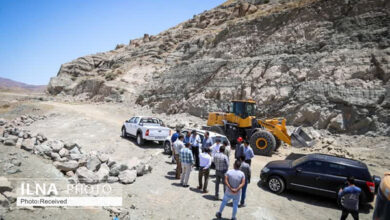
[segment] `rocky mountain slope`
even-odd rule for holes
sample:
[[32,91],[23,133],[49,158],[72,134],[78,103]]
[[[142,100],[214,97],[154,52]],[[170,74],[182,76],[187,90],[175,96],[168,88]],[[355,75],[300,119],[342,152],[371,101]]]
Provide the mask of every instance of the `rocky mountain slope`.
[[52,78],[48,86],[48,92],[53,95],[70,96],[83,100],[106,101],[125,101],[153,107],[156,111],[170,113],[187,112],[196,116],[205,117],[209,111],[225,109],[231,99],[251,98],[257,101],[259,117],[283,116],[287,118],[289,124],[312,126],[318,129],[328,129],[334,132],[360,134],[370,132],[390,135],[390,2],[385,0],[281,0],[250,0],[244,1],[230,0],[218,6],[155,36],[145,34],[143,38],[131,40],[128,45],[119,45],[112,51],[82,57],[62,65],[57,76]]

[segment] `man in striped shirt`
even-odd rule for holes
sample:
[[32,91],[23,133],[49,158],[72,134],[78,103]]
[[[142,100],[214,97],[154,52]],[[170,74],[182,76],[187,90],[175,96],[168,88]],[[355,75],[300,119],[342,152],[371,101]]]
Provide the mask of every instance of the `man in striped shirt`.
[[181,149],[180,154],[180,159],[182,167],[182,170],[181,183],[183,187],[189,187],[188,182],[192,166],[194,163],[193,155],[191,150],[189,149],[191,145],[189,142],[187,143],[185,143],[185,148]]

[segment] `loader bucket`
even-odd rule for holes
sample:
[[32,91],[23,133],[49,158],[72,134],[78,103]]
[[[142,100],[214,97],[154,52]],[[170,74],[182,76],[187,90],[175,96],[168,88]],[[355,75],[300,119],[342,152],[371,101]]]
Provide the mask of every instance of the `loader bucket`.
[[291,135],[291,146],[298,147],[310,147],[314,145],[314,141],[307,133],[303,131],[301,127],[299,127],[295,129]]

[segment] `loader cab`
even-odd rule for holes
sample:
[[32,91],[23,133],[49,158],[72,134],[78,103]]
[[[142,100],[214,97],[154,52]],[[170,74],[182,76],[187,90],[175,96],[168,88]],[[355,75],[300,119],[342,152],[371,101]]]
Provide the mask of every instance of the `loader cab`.
[[251,100],[247,101],[234,100],[233,102],[232,100],[231,113],[232,113],[237,116],[243,119],[244,119],[250,116],[255,116],[256,112],[256,106],[255,102]]

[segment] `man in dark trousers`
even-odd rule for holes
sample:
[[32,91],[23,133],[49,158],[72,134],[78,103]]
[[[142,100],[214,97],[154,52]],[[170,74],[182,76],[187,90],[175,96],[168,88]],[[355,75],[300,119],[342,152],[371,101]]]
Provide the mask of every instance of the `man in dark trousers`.
[[246,196],[247,187],[250,182],[251,176],[251,169],[249,164],[245,162],[245,156],[241,156],[240,158],[241,164],[240,169],[245,175],[245,184],[242,188],[241,199],[240,203],[240,207],[244,207],[246,206],[245,202]]
[[199,135],[197,134],[196,130],[193,130],[190,137],[189,142],[191,144],[191,148],[194,158],[195,162],[195,166],[198,171],[199,168],[199,148],[202,143],[201,144],[201,139]]
[[228,171],[229,166],[229,162],[228,157],[224,154],[225,150],[224,146],[220,146],[219,151],[219,152],[214,155],[213,160],[215,167],[216,172],[215,173],[216,177],[215,188],[215,199],[218,200],[219,200],[219,187],[220,183],[222,183],[224,187],[224,193],[226,190],[226,186],[224,182],[226,172]]
[[237,139],[237,143],[235,149],[235,159],[238,160],[242,157],[240,156],[244,156],[244,150],[243,139],[244,138],[240,137]]
[[343,189],[340,189],[338,194],[339,198],[341,198],[342,211],[341,220],[345,220],[350,213],[354,219],[354,220],[358,220],[359,218],[358,214],[359,206],[359,198],[361,191],[360,187],[355,186],[355,181],[354,177],[349,177],[348,176],[347,181],[348,186]]

